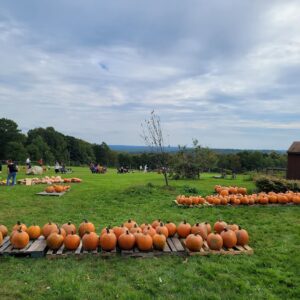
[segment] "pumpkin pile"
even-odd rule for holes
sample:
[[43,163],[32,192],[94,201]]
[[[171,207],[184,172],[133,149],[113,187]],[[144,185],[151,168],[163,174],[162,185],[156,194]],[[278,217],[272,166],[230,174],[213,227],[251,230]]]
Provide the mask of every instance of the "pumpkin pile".
[[244,194],[229,194],[224,196],[220,194],[207,196],[204,198],[200,196],[189,196],[179,195],[176,199],[176,203],[187,206],[200,205],[198,204],[209,205],[249,205],[260,204],[264,205],[271,204],[300,204],[300,193],[289,191],[285,193],[275,193],[275,192],[252,194],[248,195]]
[[231,194],[237,194],[246,195],[247,193],[247,189],[243,187],[229,186],[229,187],[218,185],[216,185],[215,188],[214,187],[216,193],[223,196],[227,196]]
[[61,193],[67,191],[72,187],[68,185],[50,185],[52,186],[47,186],[44,191],[47,193]]
[[[163,250],[166,244],[167,238],[177,235],[180,239],[185,239],[185,245],[191,251],[199,251],[205,242],[211,250],[220,250],[223,246],[229,248],[236,246],[243,246],[248,244],[249,238],[247,231],[235,224],[228,224],[223,221],[217,221],[213,227],[207,222],[190,225],[188,222],[184,221],[177,225],[173,222],[169,222],[164,223],[160,220],[154,220],[151,224],[145,223],[139,225],[133,220],[130,219],[119,226],[109,227],[104,227],[98,236],[95,225],[87,220],[85,220],[79,225],[78,230],[72,222],[68,222],[60,226],[56,223],[48,222],[42,228],[35,224],[28,227],[19,221],[13,226],[10,241],[14,248],[21,249],[27,246],[30,240],[34,240],[43,235],[46,240],[48,248],[53,250],[57,250],[63,245],[68,250],[76,250],[82,241],[83,250],[96,250],[99,246],[105,251],[112,251],[118,247],[123,250],[130,250],[136,247],[142,251],[150,251],[154,249]],[[7,227],[0,224],[0,246],[4,237],[8,234]]]
[[78,183],[82,182],[82,179],[78,178],[63,178],[60,176],[45,176],[41,178],[27,178],[18,180],[18,183],[21,184],[26,184],[26,181],[30,179],[32,185],[39,184],[49,184],[49,185],[61,183]]

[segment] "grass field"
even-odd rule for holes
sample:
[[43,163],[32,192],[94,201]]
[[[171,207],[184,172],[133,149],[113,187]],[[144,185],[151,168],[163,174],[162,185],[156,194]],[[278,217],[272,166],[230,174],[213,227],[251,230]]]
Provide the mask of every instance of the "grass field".
[[[171,181],[172,190],[163,188],[163,179],[161,175],[149,173],[117,174],[112,169],[105,175],[91,175],[88,169],[74,167],[75,171],[71,176],[82,177],[83,183],[73,185],[71,191],[62,197],[37,197],[35,193],[44,189],[44,185],[30,186],[0,187],[0,223],[4,223],[10,228],[18,219],[27,224],[35,223],[42,225],[49,220],[62,223],[70,220],[78,225],[85,217],[96,224],[98,233],[105,225],[120,224],[130,217],[139,222],[150,222],[155,219],[171,220],[177,223],[185,219],[192,223],[199,221],[208,221],[212,223],[219,218],[237,223],[246,228],[251,236],[250,246],[255,250],[254,256],[218,256],[185,258],[175,257],[165,257],[141,259],[128,259],[117,257],[105,260],[100,258],[88,257],[80,260],[69,258],[59,260],[10,258],[0,258],[0,299],[189,299],[300,299],[300,207],[210,207],[199,209],[180,209],[170,203],[178,193],[184,193],[184,186],[196,187],[202,195],[212,194],[214,184],[246,186],[249,190],[254,189],[254,183],[240,176],[235,180],[215,180],[208,173],[199,181]],[[25,177],[20,173],[19,178]]]

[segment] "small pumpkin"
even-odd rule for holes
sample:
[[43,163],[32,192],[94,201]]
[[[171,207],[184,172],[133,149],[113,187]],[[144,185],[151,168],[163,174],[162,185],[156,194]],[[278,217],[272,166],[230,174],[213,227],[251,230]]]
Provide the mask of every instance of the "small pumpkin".
[[207,243],[210,249],[219,251],[222,248],[223,244],[223,240],[220,234],[216,233],[210,233],[207,238]]
[[126,228],[128,228],[129,231],[135,224],[137,224],[134,220],[130,219],[128,221],[123,224]]
[[128,231],[131,231],[129,232],[133,234],[139,231],[142,231],[140,227],[136,224],[135,223],[133,227],[130,227],[132,228]]
[[92,232],[86,231],[82,238],[82,246],[84,250],[93,250],[97,249],[98,245],[98,241],[99,237],[98,236],[95,232]]
[[13,234],[11,239],[11,243],[13,247],[14,248],[18,249],[22,249],[26,247],[28,245],[29,241],[29,237],[28,233],[20,228],[17,230],[15,230]]
[[65,230],[67,236],[68,235],[72,233],[74,233],[72,234],[76,233],[76,226],[69,221],[69,222],[62,225],[61,227]]
[[86,232],[95,232],[95,228],[94,224],[85,219],[84,220],[80,225],[78,230],[80,238],[81,237],[83,237]]
[[46,240],[47,238],[51,233],[51,232],[57,228],[57,225],[55,223],[49,222],[45,224],[42,229],[42,233],[44,236]]
[[184,221],[179,224],[177,228],[177,234],[182,238],[186,238],[191,232],[191,225],[184,220]]
[[110,228],[110,226],[106,227],[101,230],[100,236],[101,236],[107,233],[107,231],[111,233],[115,233],[112,231],[114,230]]
[[239,229],[236,231],[235,232],[237,239],[237,243],[235,244],[242,246],[247,245],[249,242],[249,236],[247,231],[243,229],[242,230],[240,226],[239,225]]
[[13,226],[12,231],[19,230],[21,228],[22,231],[27,231],[27,226],[23,223],[22,223],[19,221]]
[[112,228],[114,233],[115,234],[117,239],[118,239],[120,235],[126,232],[126,226],[125,228],[123,224],[120,226],[116,226]]
[[54,187],[52,186],[48,186],[47,188],[46,186],[45,192],[48,193],[54,193],[55,191]]
[[152,238],[149,234],[145,233],[141,234],[140,234],[137,240],[137,246],[139,250],[143,251],[147,251],[151,250],[153,246],[153,242]]
[[206,225],[207,230],[207,234],[210,234],[212,230],[211,226],[209,222],[204,222],[206,223],[202,223]]
[[225,227],[228,229],[232,230],[233,231],[237,231],[239,228],[240,227],[236,224],[229,224]]
[[31,240],[33,240],[39,238],[41,234],[41,230],[40,226],[36,225],[30,225],[32,226],[28,227],[27,232]]
[[168,231],[168,235],[171,237],[175,235],[177,231],[177,228],[175,224],[169,221],[166,221],[168,222],[164,225],[167,227]]
[[197,234],[189,234],[186,239],[185,242],[187,248],[191,251],[196,252],[200,251],[200,250],[203,245],[203,240],[201,236]]
[[215,232],[220,233],[226,228],[227,224],[226,222],[222,221],[218,220],[220,221],[217,221],[214,225],[214,231],[217,231]]
[[67,235],[64,239],[64,245],[67,250],[75,250],[79,247],[80,243],[80,237],[74,232],[72,232],[68,234]]
[[151,226],[151,225],[147,223],[144,223],[140,225],[141,231],[143,231],[146,227]]
[[229,229],[225,228],[224,231],[221,232],[221,236],[223,240],[223,245],[228,248],[231,248],[235,246],[237,242],[237,237],[234,231],[233,231]]
[[169,234],[168,232],[168,228],[161,222],[160,221],[160,225],[156,227],[156,231],[157,233],[161,233],[165,235],[166,237],[167,238]]
[[5,238],[7,236],[8,232],[8,230],[6,226],[2,224],[0,224],[0,231],[2,234],[3,238]]
[[152,237],[153,241],[153,245],[155,249],[162,250],[163,250],[166,244],[166,239],[165,234],[164,236],[161,232],[160,234],[156,234]]
[[99,243],[99,244],[103,250],[108,251],[114,250],[116,248],[117,240],[116,235],[111,231],[107,228],[106,229],[106,233],[100,236]]
[[127,230],[126,231],[126,232],[121,235],[120,236],[118,239],[118,244],[121,249],[126,250],[130,250],[134,247],[135,243],[135,236],[132,234]]
[[61,231],[58,227],[58,232],[52,232],[48,237],[46,241],[49,248],[53,250],[58,250],[62,245],[64,240],[64,236],[61,233]]

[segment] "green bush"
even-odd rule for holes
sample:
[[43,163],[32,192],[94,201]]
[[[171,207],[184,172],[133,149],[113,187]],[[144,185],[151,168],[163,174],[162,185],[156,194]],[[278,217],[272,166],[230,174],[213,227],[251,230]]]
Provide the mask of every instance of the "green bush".
[[271,192],[269,191],[278,192],[283,192],[290,191],[299,192],[300,190],[300,182],[298,181],[293,181],[274,177],[262,176],[257,178],[256,178],[255,182],[258,192]]

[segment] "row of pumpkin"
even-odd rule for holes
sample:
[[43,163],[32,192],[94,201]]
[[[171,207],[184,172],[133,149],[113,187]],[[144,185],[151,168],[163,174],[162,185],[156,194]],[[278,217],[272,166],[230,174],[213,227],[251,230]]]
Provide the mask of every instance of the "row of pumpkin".
[[[172,222],[164,223],[157,219],[150,224],[145,223],[139,226],[135,221],[129,220],[120,226],[110,227],[103,228],[99,236],[97,235],[95,225],[85,219],[80,225],[77,232],[76,226],[70,222],[63,224],[60,228],[57,224],[50,222],[46,224],[41,228],[37,225],[32,225],[28,227],[24,224],[19,222],[13,226],[10,241],[14,248],[18,249],[22,249],[28,245],[30,239],[34,240],[42,235],[46,238],[47,245],[50,249],[57,250],[64,244],[65,248],[69,250],[76,250],[81,242],[84,250],[94,250],[100,247],[107,252],[115,249],[117,245],[121,250],[130,250],[136,246],[142,251],[149,251],[154,248],[159,250],[163,250],[166,244],[166,239],[177,234],[179,238],[184,238],[186,246],[190,251],[199,251],[203,245],[205,240],[211,250],[219,250],[223,247],[231,248],[237,245],[243,246],[248,244],[249,238],[247,231],[235,224],[228,224],[223,221],[217,221],[213,227],[214,233],[211,226],[208,222],[202,223],[197,223],[192,226],[185,221],[181,222],[178,226]],[[4,237],[8,235],[8,231],[6,226],[0,224],[0,246]]]
[[185,205],[189,206],[194,205],[208,204],[215,205],[228,205],[226,204],[240,205],[240,204],[244,205],[263,204],[263,205],[270,204],[285,204],[289,203],[300,204],[300,193],[296,192],[289,191],[285,193],[278,193],[272,192],[266,193],[262,192],[262,193],[248,195],[236,194],[232,194],[227,196],[223,196],[219,194],[217,195],[210,195],[205,197],[199,196],[189,196],[181,195],[177,196],[176,200],[177,204]]
[[227,186],[216,185],[214,189],[215,189],[215,192],[223,196],[227,196],[231,194],[236,195],[234,194],[239,194],[246,195],[247,193],[247,189],[243,187],[231,186],[227,187]]
[[67,183],[78,183],[82,182],[82,179],[74,177],[72,178],[63,178],[60,176],[45,176],[41,178],[34,177],[36,178],[31,178],[19,179],[18,182],[20,184],[26,184],[27,180],[29,179],[31,182],[31,184],[48,184]]
[[72,187],[69,185],[49,185],[51,186],[47,186],[44,191],[47,193],[61,193],[69,190]]

